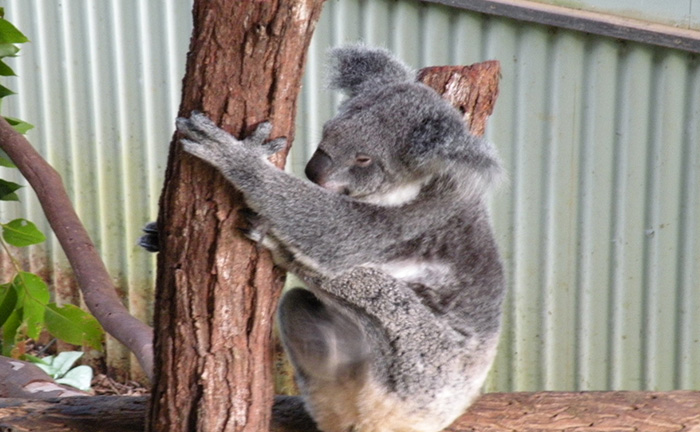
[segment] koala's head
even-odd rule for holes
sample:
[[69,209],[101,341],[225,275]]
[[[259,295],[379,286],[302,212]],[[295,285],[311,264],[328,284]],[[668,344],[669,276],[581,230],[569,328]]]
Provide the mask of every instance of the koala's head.
[[340,106],[338,115],[325,124],[321,142],[306,168],[306,175],[312,181],[326,188],[361,200],[381,204],[396,205],[408,201],[417,194],[422,186],[435,172],[435,162],[453,152],[454,147],[466,143],[468,135],[460,114],[433,90],[416,80],[415,73],[384,50],[357,46],[337,48],[331,52],[330,87],[344,91],[350,97]]

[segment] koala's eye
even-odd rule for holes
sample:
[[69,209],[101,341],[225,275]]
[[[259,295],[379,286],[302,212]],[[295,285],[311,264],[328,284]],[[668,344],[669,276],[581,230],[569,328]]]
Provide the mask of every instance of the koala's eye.
[[362,154],[358,154],[356,157],[355,162],[356,165],[362,167],[366,167],[372,164],[372,158],[366,155]]

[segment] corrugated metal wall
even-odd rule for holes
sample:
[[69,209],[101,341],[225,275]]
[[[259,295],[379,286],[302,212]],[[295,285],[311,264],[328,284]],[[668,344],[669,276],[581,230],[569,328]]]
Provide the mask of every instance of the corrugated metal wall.
[[[514,21],[410,0],[328,0],[313,42],[299,110],[297,143],[289,165],[298,173],[320,135],[321,125],[333,113],[338,97],[322,89],[324,53],[329,46],[360,40],[390,48],[415,67],[439,64],[466,64],[498,58],[503,66],[501,93],[487,133],[500,149],[511,180],[492,200],[493,219],[507,266],[511,290],[506,306],[504,337],[487,390],[659,389],[700,388],[700,328],[700,58],[686,53]],[[141,224],[156,214],[156,207],[190,31],[189,1],[54,1],[2,1],[9,16],[32,40],[15,63],[21,79],[8,83],[19,92],[3,110],[38,125],[29,137],[64,176],[80,212],[131,307],[144,317],[150,317],[152,261],[134,247]],[[54,272],[65,271],[64,260],[50,241],[48,263]],[[40,220],[38,205],[30,201],[20,211]],[[112,345],[108,357],[116,365],[126,357]]]

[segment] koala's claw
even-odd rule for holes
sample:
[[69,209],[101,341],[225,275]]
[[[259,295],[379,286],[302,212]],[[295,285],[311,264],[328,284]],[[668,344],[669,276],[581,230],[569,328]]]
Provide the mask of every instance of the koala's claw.
[[256,225],[261,223],[261,219],[260,215],[256,212],[249,208],[241,208],[238,213],[249,225]]
[[246,138],[243,142],[250,150],[260,154],[265,157],[275,154],[285,148],[286,144],[286,138],[282,137],[267,141],[269,137],[273,127],[270,122],[264,122],[259,124],[250,136]]
[[267,142],[262,145],[266,149],[265,153],[269,156],[277,153],[285,148],[287,144],[287,140],[285,136],[280,138],[277,138]]
[[252,241],[258,244],[262,242],[264,238],[264,234],[260,231],[256,229],[252,228],[245,228],[242,227],[238,228],[239,233],[240,232],[247,238]]
[[159,252],[159,231],[156,222],[150,222],[145,225],[143,229],[144,235],[139,238],[138,245],[142,247],[149,252]]
[[201,159],[207,160],[211,159],[209,150],[199,143],[188,139],[181,139],[180,141],[182,144],[185,151]]
[[265,140],[267,140],[272,130],[272,124],[269,122],[263,122],[258,125],[254,131],[246,140],[246,142],[252,145],[262,145]]
[[268,227],[266,221],[256,212],[248,208],[239,209],[239,215],[245,222],[245,227],[239,228],[239,231],[249,239],[257,243],[262,243],[267,233]]
[[194,111],[189,118],[177,118],[176,125],[178,131],[188,138],[197,141],[210,140],[222,144],[235,144],[239,141],[220,128],[203,113]]

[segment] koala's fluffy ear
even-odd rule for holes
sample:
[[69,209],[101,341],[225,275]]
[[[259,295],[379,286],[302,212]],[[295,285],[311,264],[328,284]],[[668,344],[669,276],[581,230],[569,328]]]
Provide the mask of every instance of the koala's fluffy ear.
[[422,122],[414,126],[409,135],[410,145],[406,155],[413,164],[424,165],[436,162],[440,162],[449,166],[458,167],[463,171],[465,166],[478,173],[484,181],[486,185],[498,180],[501,173],[499,158],[491,143],[480,137],[474,136],[468,133],[461,118],[457,116],[439,115],[433,114],[425,117]]
[[352,45],[332,49],[329,56],[330,60],[329,83],[330,88],[341,90],[352,97],[369,87],[385,85],[395,83],[415,81],[415,73],[409,68],[394,57],[386,49],[370,48],[360,45]]
[[411,146],[409,150],[410,155],[414,160],[425,161],[433,157],[444,157],[453,152],[458,143],[466,138],[466,134],[460,119],[453,118],[452,116],[436,115],[430,115],[425,117],[421,123],[414,125],[409,136],[411,142]]

